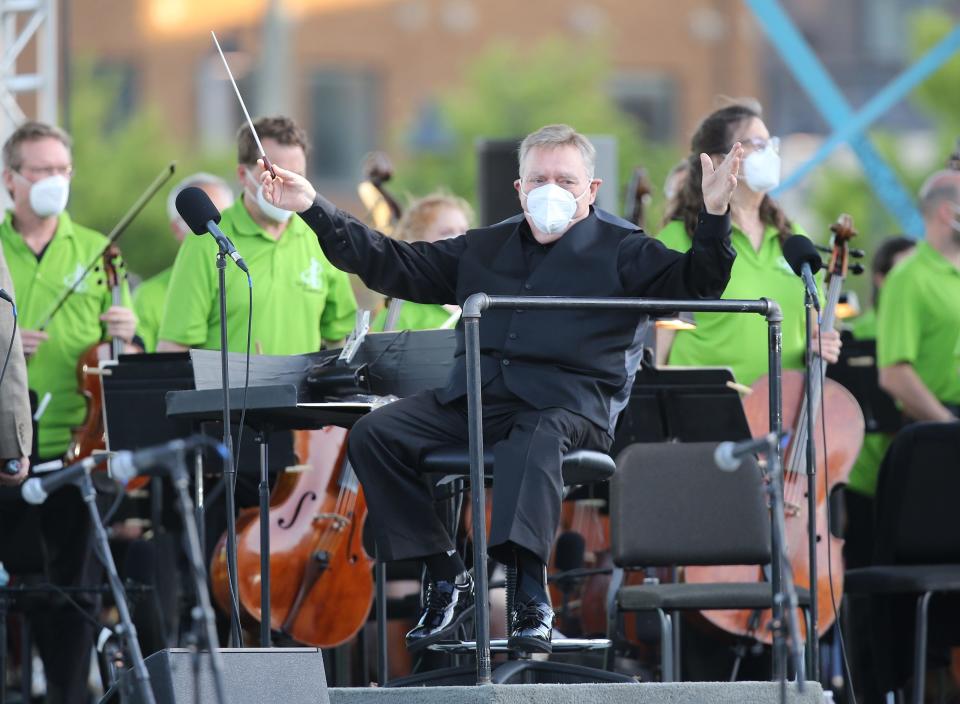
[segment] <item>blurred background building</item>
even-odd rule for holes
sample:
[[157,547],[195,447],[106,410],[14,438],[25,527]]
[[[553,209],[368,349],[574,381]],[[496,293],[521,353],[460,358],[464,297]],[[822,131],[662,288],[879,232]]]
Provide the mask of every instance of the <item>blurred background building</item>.
[[[589,134],[611,134],[618,139],[621,185],[637,165],[647,167],[656,188],[671,165],[684,154],[697,121],[717,105],[718,96],[755,96],[764,106],[770,131],[783,137],[786,172],[810,155],[829,131],[743,0],[217,0],[34,0],[53,10],[55,48],[34,37],[13,65],[0,65],[0,79],[36,70],[38,59],[55,60],[57,120],[75,134],[77,168],[71,209],[78,219],[106,230],[164,162],[177,158],[183,171],[202,167],[232,178],[234,136],[242,117],[209,35],[216,30],[253,115],[288,113],[307,128],[315,145],[310,176],[343,208],[359,209],[356,189],[365,153],[386,149],[396,161],[396,187],[402,196],[418,196],[439,186],[476,199],[476,139],[516,137],[548,121],[568,121]],[[855,110],[957,23],[960,0],[780,0],[783,7]],[[911,190],[945,153],[960,129],[960,96],[944,87],[960,75],[957,57],[874,125],[879,147]],[[852,212],[869,238],[889,234],[898,224],[878,206],[850,153],[841,149],[833,160],[785,197],[789,209],[815,238],[842,208]],[[165,266],[174,249],[156,234],[164,228],[161,204],[152,204],[132,229],[123,246],[133,269],[147,275]],[[29,15],[9,11],[33,0],[0,0],[5,51]],[[42,104],[27,90],[16,98],[25,116],[41,115]],[[648,222],[654,229],[662,207],[656,191]],[[12,122],[0,111],[0,132]]]

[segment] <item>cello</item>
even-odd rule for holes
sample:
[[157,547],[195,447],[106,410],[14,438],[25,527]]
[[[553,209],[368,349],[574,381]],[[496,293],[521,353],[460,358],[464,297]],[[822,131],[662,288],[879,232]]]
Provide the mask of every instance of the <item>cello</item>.
[[[792,430],[784,461],[784,499],[787,549],[796,587],[817,589],[818,637],[822,636],[834,622],[833,603],[839,604],[843,591],[842,539],[832,534],[828,522],[828,503],[832,490],[846,481],[864,439],[864,420],[858,402],[841,384],[825,377],[825,362],[814,353],[814,392],[811,398],[806,397],[803,371],[785,370],[782,375],[783,426]],[[831,228],[834,235],[828,274],[827,301],[822,311],[823,330],[833,329],[835,311],[849,263],[849,241],[856,235],[850,215],[842,215]],[[772,642],[770,609],[760,612],[742,611],[705,611],[701,614],[710,622],[728,632],[768,644]],[[815,415],[815,454],[817,487],[816,506],[817,584],[810,585],[806,459],[806,414],[808,410]],[[684,572],[686,582],[737,582],[766,581],[760,566],[731,566],[715,567],[687,566]],[[765,376],[754,383],[751,394],[743,400],[752,436],[769,433],[769,379]],[[805,619],[800,619],[802,631],[806,632]]]

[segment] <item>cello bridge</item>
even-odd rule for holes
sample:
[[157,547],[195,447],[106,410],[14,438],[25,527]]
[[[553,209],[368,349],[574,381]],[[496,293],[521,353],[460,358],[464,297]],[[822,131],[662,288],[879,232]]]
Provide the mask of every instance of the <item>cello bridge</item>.
[[322,513],[315,516],[312,523],[317,524],[326,521],[330,521],[332,530],[343,531],[350,523],[350,519],[340,514],[332,513]]

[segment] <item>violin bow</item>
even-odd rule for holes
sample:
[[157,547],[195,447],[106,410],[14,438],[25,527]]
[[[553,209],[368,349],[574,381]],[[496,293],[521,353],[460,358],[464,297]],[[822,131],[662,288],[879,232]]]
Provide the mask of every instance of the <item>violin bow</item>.
[[105,252],[114,244],[147,204],[159,190],[174,174],[176,162],[172,161],[165,167],[161,171],[113,228],[107,236],[107,242],[68,289],[58,298],[52,309],[39,326],[38,330],[43,331],[48,327],[53,318],[86,277],[101,260]]

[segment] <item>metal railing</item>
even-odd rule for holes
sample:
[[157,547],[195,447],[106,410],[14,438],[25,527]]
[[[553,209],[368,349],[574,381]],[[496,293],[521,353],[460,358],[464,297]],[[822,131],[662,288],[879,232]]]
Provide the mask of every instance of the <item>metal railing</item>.
[[[475,614],[477,685],[491,684],[491,664],[486,536],[483,432],[479,324],[484,311],[495,308],[632,310],[640,314],[674,313],[678,311],[759,314],[767,319],[768,329],[769,400],[770,430],[779,434],[782,426],[781,369],[782,331],[782,312],[777,303],[769,299],[747,300],[675,300],[665,299],[493,296],[477,292],[466,299],[462,312],[465,340],[471,502],[476,597]],[[774,552],[772,568],[772,587],[775,594],[780,590],[780,557]],[[775,600],[773,617],[777,623],[781,620],[780,605]]]

